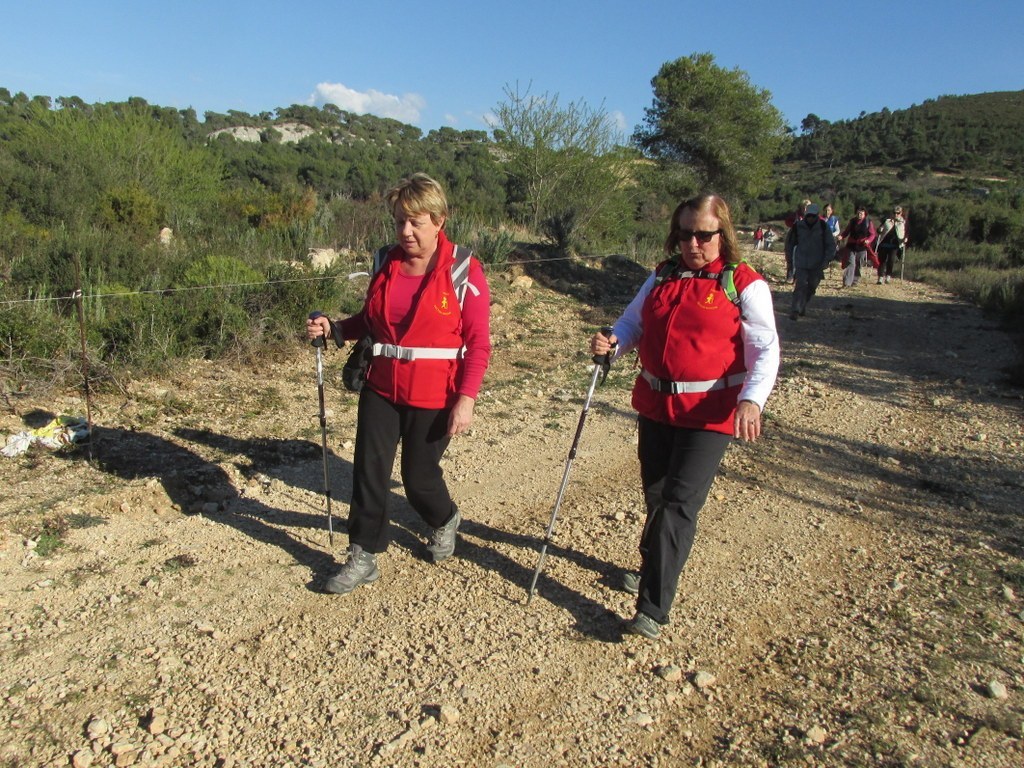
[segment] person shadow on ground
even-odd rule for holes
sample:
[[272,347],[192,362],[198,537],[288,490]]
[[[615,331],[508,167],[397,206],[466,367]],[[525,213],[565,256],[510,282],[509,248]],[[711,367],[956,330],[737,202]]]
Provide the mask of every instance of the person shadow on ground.
[[[297,488],[309,492],[323,493],[322,446],[309,441],[266,438],[241,439],[204,430],[180,428],[173,434],[184,441],[201,444],[232,457],[243,475],[270,478],[288,488]],[[454,556],[496,573],[522,590],[524,604],[533,571],[500,550],[510,548],[527,554],[519,560],[532,560],[538,553],[542,541],[535,537],[515,534],[466,518],[460,528],[458,545]],[[621,632],[613,618],[615,614],[604,606],[542,573],[536,589],[547,600],[570,612],[575,617],[575,628],[583,634],[604,641],[621,640]],[[391,546],[409,551],[415,558],[430,563],[424,541],[427,532],[422,522],[399,491],[401,484],[393,479],[389,505],[391,512]],[[602,575],[601,582],[607,585],[621,583],[622,571],[602,561],[552,544],[548,548],[547,568],[554,558],[562,558]],[[330,453],[328,461],[332,501],[342,500],[341,508],[346,511],[352,488],[352,465]],[[323,516],[276,511],[270,515],[274,525],[310,527],[324,524]],[[335,533],[341,535],[341,543],[336,542],[336,549],[342,549],[347,545],[342,517],[336,517]],[[323,572],[316,589],[322,590],[322,580],[331,574]],[[302,498],[298,504],[308,504],[308,498]]]
[[[321,536],[327,542],[325,517],[322,512],[287,512],[268,506],[256,497],[242,494],[222,467],[177,442],[146,432],[94,425],[88,445],[78,445],[77,450],[56,454],[70,461],[90,461],[100,470],[125,480],[155,479],[160,483],[175,509],[186,515],[199,515],[234,528],[248,536],[286,552],[298,563],[309,568],[313,575],[307,587],[316,591],[337,565],[330,552],[313,545],[314,537]],[[309,450],[305,441],[254,441],[253,453],[258,456],[267,452],[302,453]],[[344,530],[344,518],[336,520],[336,529]],[[310,535],[306,533],[318,529],[318,533]]]
[[[173,433],[177,441],[143,431],[93,425],[90,441],[55,455],[69,461],[87,461],[100,470],[127,481],[154,479],[160,483],[174,508],[186,515],[200,515],[283,551],[312,573],[306,588],[319,592],[339,565],[330,548],[314,544],[318,538],[328,545],[324,507],[312,504],[306,493],[295,497],[299,511],[273,508],[259,498],[263,486],[278,482],[284,493],[290,488],[322,494],[322,446],[306,440],[266,438],[241,439],[205,430],[180,428]],[[521,590],[524,605],[543,538],[514,533],[466,519],[461,526],[455,557],[494,572]],[[536,596],[569,612],[574,618],[576,631],[607,643],[622,640],[622,631],[614,611],[543,572],[537,581]],[[392,494],[392,545],[406,549],[427,563],[423,525],[402,495]],[[336,503],[351,496],[352,464],[330,453],[328,457],[336,539],[333,551],[341,551],[346,544],[346,503]],[[545,572],[558,557],[601,575],[600,582],[609,585],[621,581],[621,570],[583,553],[548,544]],[[240,490],[224,467],[188,447],[187,443],[200,444],[226,455],[246,482]],[[25,416],[28,427],[47,424],[55,415],[40,411]],[[524,555],[515,559],[501,550],[510,548]]]

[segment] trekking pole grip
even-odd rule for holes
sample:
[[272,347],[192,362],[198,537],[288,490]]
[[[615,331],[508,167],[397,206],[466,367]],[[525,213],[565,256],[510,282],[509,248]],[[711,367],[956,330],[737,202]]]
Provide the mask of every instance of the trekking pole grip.
[[[593,362],[598,365],[601,365],[606,371],[610,367],[612,354],[618,344],[613,344],[608,352],[598,355],[593,355]],[[610,340],[613,330],[612,326],[603,326],[600,330],[601,334]]]
[[[312,346],[322,348],[326,347],[326,336],[321,336],[311,339]],[[314,320],[325,315],[320,310],[316,310],[310,313],[309,318],[310,320]]]

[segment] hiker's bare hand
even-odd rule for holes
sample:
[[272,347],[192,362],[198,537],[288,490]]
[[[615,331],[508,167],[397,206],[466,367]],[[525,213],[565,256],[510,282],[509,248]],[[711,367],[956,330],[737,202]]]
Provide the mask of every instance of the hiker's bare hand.
[[734,420],[734,437],[746,441],[755,441],[761,433],[761,410],[757,404],[748,400],[743,400],[738,403]]
[[475,403],[474,399],[465,395],[460,395],[452,409],[448,421],[448,429],[447,434],[450,436],[455,436],[465,431],[471,424],[473,417],[473,411]]
[[613,347],[617,345],[618,340],[615,334],[611,334],[607,337],[598,331],[591,339],[590,343],[590,347],[592,354],[599,355],[607,354]]
[[327,317],[322,315],[314,319],[307,319],[306,326],[307,337],[311,340],[322,337],[326,339],[330,339],[330,323]]

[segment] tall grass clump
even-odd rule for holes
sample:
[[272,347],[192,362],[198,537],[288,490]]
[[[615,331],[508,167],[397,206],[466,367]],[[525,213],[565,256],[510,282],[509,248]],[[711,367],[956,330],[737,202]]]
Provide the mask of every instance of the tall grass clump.
[[907,270],[911,278],[937,285],[982,308],[985,312],[999,320],[1017,339],[1018,359],[1009,372],[1012,383],[1024,387],[1024,268],[1011,250],[990,245],[958,243],[955,250],[909,250]]

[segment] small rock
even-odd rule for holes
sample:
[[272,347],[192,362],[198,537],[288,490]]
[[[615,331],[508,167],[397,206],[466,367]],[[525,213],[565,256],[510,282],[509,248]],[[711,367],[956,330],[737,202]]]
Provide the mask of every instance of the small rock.
[[670,664],[658,668],[656,673],[659,677],[667,682],[673,683],[678,682],[682,679],[683,675],[681,668],[676,665]]
[[806,733],[807,741],[814,744],[822,744],[826,741],[827,737],[826,731],[822,727],[815,725],[810,728]]
[[513,288],[528,289],[532,288],[533,284],[532,278],[524,275],[520,275],[513,279],[512,284],[511,284]]
[[442,724],[450,725],[456,723],[460,718],[460,713],[458,709],[451,705],[445,704],[440,707],[439,714],[439,719]]
[[87,726],[87,735],[90,740],[94,741],[101,738],[110,732],[110,726],[104,719],[96,717],[92,719]]
[[716,676],[710,672],[702,671],[698,671],[694,677],[693,683],[698,689],[703,690],[715,684],[717,680]]
[[162,715],[152,714],[147,725],[147,729],[150,734],[156,736],[164,733],[167,726],[167,719]]
[[994,680],[988,683],[986,687],[986,695],[991,698],[999,700],[1004,700],[1008,698],[1008,692],[1006,686],[999,682]]
[[90,768],[93,762],[94,757],[92,752],[86,749],[82,749],[74,753],[71,762],[72,768]]
[[117,742],[111,745],[110,752],[116,757],[126,754],[135,750],[135,745],[130,742],[122,741],[121,742]]
[[1016,596],[1014,591],[1011,587],[1007,585],[1003,585],[1002,589],[1002,593],[1003,599],[1009,602],[1012,602],[1016,600]]
[[649,714],[644,712],[639,712],[627,718],[627,721],[635,724],[641,727],[647,727],[651,725],[655,722],[654,718]]

